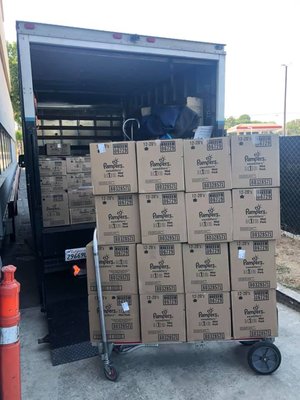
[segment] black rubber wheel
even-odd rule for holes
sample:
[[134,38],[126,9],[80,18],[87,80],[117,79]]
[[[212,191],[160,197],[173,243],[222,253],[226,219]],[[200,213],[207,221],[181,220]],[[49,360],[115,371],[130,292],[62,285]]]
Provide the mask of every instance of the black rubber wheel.
[[273,343],[264,341],[265,342],[258,342],[251,347],[248,352],[248,363],[251,369],[257,373],[264,375],[268,375],[271,374],[277,370],[281,363],[281,354],[278,348]]
[[259,341],[254,341],[248,340],[250,341],[240,341],[240,345],[241,344],[245,346],[251,346],[257,343]]
[[112,366],[108,366],[104,368],[104,373],[106,378],[111,381],[116,381],[118,377],[118,374],[116,369]]

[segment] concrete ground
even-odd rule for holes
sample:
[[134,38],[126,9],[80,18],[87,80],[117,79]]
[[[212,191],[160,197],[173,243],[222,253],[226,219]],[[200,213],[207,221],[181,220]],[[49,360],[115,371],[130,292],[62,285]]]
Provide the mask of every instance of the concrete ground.
[[22,382],[23,400],[126,400],[150,400],[154,399],[167,400],[239,400],[243,399],[252,400],[262,399],[267,400],[295,400],[300,398],[300,349],[299,345],[300,317],[299,313],[279,303],[280,337],[275,341],[282,353],[282,365],[273,375],[267,376],[256,375],[248,366],[246,359],[248,348],[234,342],[210,343],[198,348],[192,345],[165,345],[158,348],[144,348],[128,354],[113,355],[114,364],[117,368],[120,375],[117,382],[109,382],[104,377],[100,358],[96,357],[68,364],[52,367],[49,352],[47,345],[37,345],[37,339],[44,336],[47,332],[44,318],[37,307],[22,310],[21,338]]

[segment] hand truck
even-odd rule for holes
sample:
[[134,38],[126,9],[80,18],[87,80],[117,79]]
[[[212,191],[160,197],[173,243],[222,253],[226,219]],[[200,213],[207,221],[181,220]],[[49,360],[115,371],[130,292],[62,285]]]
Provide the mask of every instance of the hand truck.
[[[102,341],[98,345],[99,353],[103,362],[105,376],[108,380],[113,381],[117,380],[118,374],[116,369],[112,364],[110,358],[112,351],[114,350],[118,353],[126,353],[142,347],[158,347],[158,344],[150,344],[150,345],[138,343],[127,345],[108,342],[107,337],[102,291],[100,268],[98,248],[97,231],[97,227],[94,231],[93,240],[93,251],[95,268],[99,313]],[[269,337],[271,338],[257,338],[257,340],[250,339],[248,340],[237,340],[233,339],[228,341],[235,340],[246,346],[251,346],[248,352],[247,359],[250,368],[257,373],[264,375],[269,375],[276,371],[280,365],[281,361],[281,354],[279,349],[274,343],[275,338]],[[201,345],[206,342],[200,342]]]

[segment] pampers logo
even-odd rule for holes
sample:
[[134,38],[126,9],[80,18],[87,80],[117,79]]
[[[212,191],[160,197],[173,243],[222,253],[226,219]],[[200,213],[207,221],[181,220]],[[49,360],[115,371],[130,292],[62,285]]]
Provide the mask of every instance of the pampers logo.
[[106,266],[107,265],[111,265],[113,264],[113,260],[109,259],[109,255],[105,255],[102,259],[101,261],[100,259],[100,265]]
[[168,319],[173,319],[173,315],[169,314],[168,315],[168,310],[164,309],[166,310],[162,310],[160,314],[158,313],[153,313],[153,319],[157,319],[161,320]]
[[198,262],[197,261],[195,265],[197,269],[209,269],[216,268],[215,264],[212,264],[210,259],[209,258],[204,261],[204,264],[202,264]]
[[253,306],[252,310],[246,309],[244,309],[244,314],[248,316],[256,316],[263,315],[265,312],[261,309],[260,308],[258,304],[254,305],[256,306]]
[[253,256],[251,260],[244,259],[243,261],[243,265],[246,266],[259,266],[263,265],[263,262],[261,260],[260,261],[258,256]]
[[246,215],[253,215],[258,216],[267,214],[265,210],[264,210],[260,204],[258,204],[258,205],[254,207],[254,210],[250,210],[248,207],[245,211]]
[[201,310],[198,314],[199,318],[218,318],[219,316],[219,314],[218,313],[214,313],[214,309],[213,308],[209,308],[211,309],[208,309],[206,313],[202,313]]
[[159,213],[158,214],[154,212],[152,215],[153,219],[163,219],[161,220],[173,218],[173,215],[170,213],[168,213],[168,209],[166,208],[164,209]]
[[114,160],[112,160],[111,164],[107,163],[103,163],[103,168],[106,169],[120,169],[124,167],[122,163],[119,163],[119,161],[116,157]]
[[214,218],[219,217],[219,213],[215,212],[215,210],[212,206],[211,208],[209,208],[207,213],[205,213],[201,211],[199,213],[199,217],[202,218]]
[[116,312],[116,310],[111,306],[113,305],[109,304],[105,306],[104,309],[105,314],[109,314],[109,315],[117,313]]
[[247,155],[244,158],[246,162],[262,162],[266,161],[265,157],[261,156],[260,152],[258,151],[254,153],[253,157],[251,157]]
[[150,269],[153,270],[157,270],[168,269],[170,268],[169,265],[165,264],[165,262],[163,259],[159,261],[158,264],[155,264],[151,263],[150,265]]
[[108,218],[109,220],[118,221],[127,220],[128,218],[129,217],[125,214],[124,214],[123,210],[119,210],[116,215],[110,214],[108,214]]
[[154,160],[150,161],[150,167],[158,167],[162,168],[163,167],[167,167],[171,166],[170,162],[166,161],[166,159],[163,155],[161,158],[159,158],[158,162],[152,161]]
[[206,160],[197,159],[197,166],[201,166],[205,165],[208,166],[217,165],[217,161],[215,160],[213,160],[213,156],[212,155],[208,155],[205,159]]

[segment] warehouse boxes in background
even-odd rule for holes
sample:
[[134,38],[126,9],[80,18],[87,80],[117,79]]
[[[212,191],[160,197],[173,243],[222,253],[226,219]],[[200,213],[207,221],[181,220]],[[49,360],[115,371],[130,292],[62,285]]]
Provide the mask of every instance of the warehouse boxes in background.
[[[40,156],[39,161],[40,183],[42,199],[43,227],[49,227],[88,223],[95,223],[95,207],[91,184],[90,157],[86,156],[80,157],[74,157],[70,156],[70,146],[66,144],[52,144],[46,144],[46,150],[47,156]],[[61,157],[64,155],[68,157]]]
[[67,225],[69,224],[69,217],[68,198],[67,193],[64,192],[60,193],[56,193],[42,194],[42,202],[43,224],[44,227],[49,227]]

